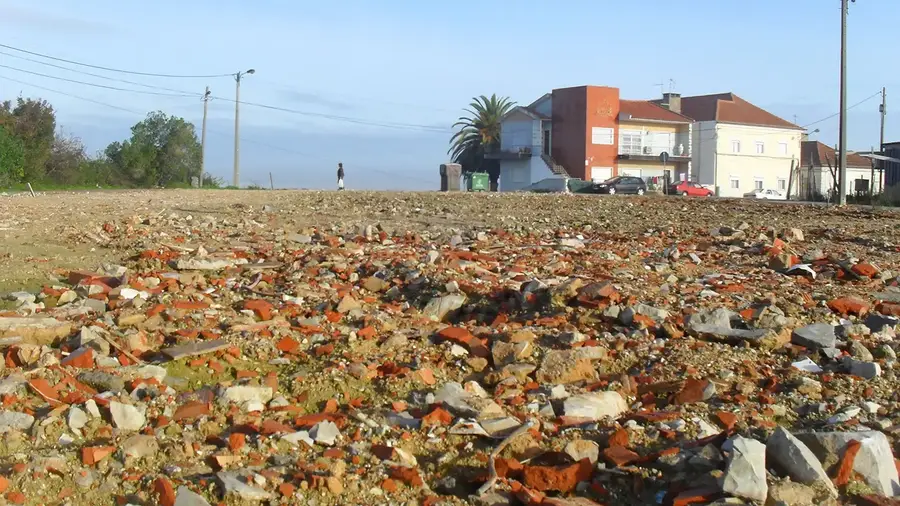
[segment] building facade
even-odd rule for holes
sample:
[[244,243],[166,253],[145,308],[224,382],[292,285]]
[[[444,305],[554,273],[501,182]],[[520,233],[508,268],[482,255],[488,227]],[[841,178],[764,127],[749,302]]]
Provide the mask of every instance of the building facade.
[[791,172],[800,163],[802,128],[784,120],[730,93],[690,97],[680,97],[681,114],[694,120],[692,135],[693,180],[716,189],[718,196],[739,197],[756,189],[772,189],[786,192]]
[[666,172],[671,179],[690,179],[691,170],[692,120],[668,108],[668,103],[661,105],[648,101],[620,100],[618,88],[595,86],[581,86],[570,88],[556,89],[529,105],[516,107],[505,116],[501,125],[501,146],[498,151],[486,154],[488,158],[500,159],[500,191],[515,191],[530,188],[544,180],[569,178],[600,181],[619,175],[631,175],[654,181],[662,180]]
[[[797,172],[795,185],[796,191],[791,191],[792,195],[802,200],[809,200],[814,201],[830,199],[837,190],[838,164],[836,150],[818,141],[803,141],[801,152],[801,162]],[[850,195],[866,193],[871,190],[875,193],[879,193],[883,190],[879,171],[874,171],[870,160],[857,154],[848,152],[847,161],[848,186],[846,194]]]

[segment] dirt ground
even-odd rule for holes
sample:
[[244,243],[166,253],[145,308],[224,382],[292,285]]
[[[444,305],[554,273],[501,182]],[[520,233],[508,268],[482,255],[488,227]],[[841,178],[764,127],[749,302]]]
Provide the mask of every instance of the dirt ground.
[[[587,486],[543,489],[554,497],[582,497],[601,502],[546,502],[533,504],[658,504],[657,493],[671,499],[683,490],[705,489],[711,475],[705,464],[672,472],[662,451],[677,443],[692,460],[699,418],[711,422],[727,410],[741,419],[723,430],[722,439],[737,432],[761,438],[778,424],[796,430],[826,427],[825,418],[867,399],[881,405],[868,422],[897,427],[900,402],[897,377],[882,354],[882,337],[862,339],[885,367],[885,374],[866,383],[812,353],[829,371],[814,376],[828,387],[812,394],[793,388],[799,374],[790,364],[806,351],[783,341],[777,351],[686,335],[685,315],[722,305],[763,326],[753,308],[780,312],[779,328],[837,319],[829,303],[852,295],[875,305],[874,292],[896,286],[900,267],[900,214],[888,210],[732,200],[576,195],[167,190],[82,192],[0,197],[0,295],[65,284],[71,270],[105,272],[104,263],[122,264],[137,274],[128,282],[153,293],[126,300],[121,290],[91,294],[111,303],[106,315],[71,318],[77,327],[94,323],[115,331],[116,348],[86,362],[47,366],[38,388],[31,378],[27,395],[2,399],[7,410],[37,414],[41,443],[8,434],[0,438],[0,478],[15,463],[29,462],[36,473],[50,469],[43,459],[62,458],[70,466],[97,477],[66,505],[109,504],[134,496],[144,504],[162,504],[161,480],[198,491],[216,504],[221,495],[206,456],[220,458],[225,469],[259,470],[259,485],[280,498],[264,504],[423,504],[477,504],[470,496],[485,479],[486,461],[496,440],[395,426],[375,428],[353,417],[360,412],[379,420],[408,407],[417,420],[436,406],[423,400],[448,382],[482,384],[509,416],[525,419],[525,404],[544,403],[542,426],[503,453],[534,468],[559,469],[561,451],[570,440],[584,438],[608,450],[640,453],[647,461],[615,470],[622,453],[610,454]],[[91,465],[79,450],[126,443],[116,424],[94,416],[75,443],[55,443],[67,430],[62,408],[48,400],[43,384],[57,385],[69,370],[101,370],[124,376],[129,368],[120,348],[136,344],[134,353],[165,367],[172,392],[141,398],[118,393],[122,402],[142,405],[156,416],[143,427],[160,445],[138,464],[118,456]],[[260,428],[262,419],[306,429],[289,414],[342,416],[359,437],[338,453],[311,447],[301,452]],[[577,424],[550,406],[546,392],[562,384],[573,393],[607,389],[632,397],[629,414],[609,423]],[[166,409],[214,398],[220,386],[258,385],[273,378],[286,405],[243,413],[220,400],[202,416],[172,423]],[[582,350],[589,343],[611,353],[601,365],[577,362],[583,381],[529,377],[553,352]],[[66,474],[51,469],[45,481],[10,475],[10,491],[25,493],[30,505],[78,488]],[[402,449],[416,459],[426,486],[390,492],[398,465],[368,450],[367,443]],[[236,258],[238,252],[269,266],[252,273],[232,264],[227,281],[216,271],[193,273],[164,261],[169,253],[184,259]],[[171,361],[158,358],[160,347],[213,338],[196,334],[202,328],[238,351]],[[772,247],[819,260],[817,279],[789,276],[769,266]],[[460,315],[427,319],[429,302],[458,293],[469,297]],[[526,329],[537,351],[505,362],[514,334]],[[839,263],[878,266],[877,276],[847,279]],[[631,321],[599,314],[611,304],[645,309]],[[57,342],[39,352],[66,361],[83,349]],[[616,288],[588,301],[581,289],[612,279]],[[689,376],[718,393],[702,397],[682,383]],[[303,501],[283,491],[283,484],[311,486]],[[811,400],[830,401],[816,416],[799,415]],[[246,433],[251,452],[234,447],[230,436]],[[147,279],[163,282],[177,269],[168,289],[152,291]],[[29,370],[35,362],[8,367],[2,377]],[[446,322],[458,328],[458,342],[444,336]],[[510,375],[511,366],[530,367],[521,379]],[[538,448],[553,464],[530,462]],[[677,418],[690,429],[675,430],[664,424]],[[623,430],[629,451],[613,442]],[[540,298],[526,288],[531,280],[540,285]],[[190,437],[206,454],[184,448]],[[254,451],[272,457],[261,466]],[[0,312],[14,308],[11,302],[0,302]],[[232,498],[221,504],[246,504]]]

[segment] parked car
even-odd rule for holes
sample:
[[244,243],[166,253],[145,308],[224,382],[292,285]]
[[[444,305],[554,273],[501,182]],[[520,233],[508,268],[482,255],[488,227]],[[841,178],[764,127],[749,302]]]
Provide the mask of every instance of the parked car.
[[673,195],[681,195],[686,197],[690,196],[699,197],[713,197],[715,192],[695,182],[681,181],[669,186],[668,190],[668,194]]
[[762,199],[771,200],[786,200],[786,195],[776,190],[766,189],[757,189],[755,190],[744,194],[743,197],[746,198]]
[[591,188],[590,193],[617,194],[633,194],[642,195],[646,193],[647,189],[647,185],[645,181],[639,177],[625,176],[617,176],[600,183],[594,183]]

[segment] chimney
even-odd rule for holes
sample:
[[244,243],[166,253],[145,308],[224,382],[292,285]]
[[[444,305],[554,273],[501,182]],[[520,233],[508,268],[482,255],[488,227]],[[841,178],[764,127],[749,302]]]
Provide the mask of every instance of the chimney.
[[674,93],[670,92],[663,94],[663,98],[660,105],[676,113],[681,114],[681,95],[678,93]]

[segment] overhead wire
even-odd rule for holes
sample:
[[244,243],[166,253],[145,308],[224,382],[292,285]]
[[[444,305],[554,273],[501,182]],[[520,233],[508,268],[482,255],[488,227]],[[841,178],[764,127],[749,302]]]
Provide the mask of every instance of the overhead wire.
[[[145,113],[136,110],[118,106],[101,101],[51,88],[6,76],[0,75],[0,79],[39,89],[113,109],[134,114],[143,117]],[[305,157],[322,159],[323,157],[271,144],[251,138],[241,137],[240,140],[244,142]],[[359,170],[374,172],[396,177],[401,177],[429,183],[430,184],[434,182],[421,178],[366,166],[361,166]],[[210,133],[226,137],[232,137],[232,134],[223,132],[213,129],[206,129]]]
[[185,79],[192,78],[211,78],[232,77],[234,73],[215,74],[203,75],[184,75],[157,73],[134,71],[102,66],[89,64],[57,57],[37,52],[27,50],[4,44],[0,44],[0,47],[34,56],[79,66],[112,72],[151,77],[170,78],[181,78]]
[[129,89],[93,83],[60,77],[22,69],[6,65],[0,64],[0,68],[5,68],[11,70],[41,77],[100,88],[117,91],[159,96],[164,96],[184,98],[197,98],[199,94],[190,95],[192,94],[159,92]]

